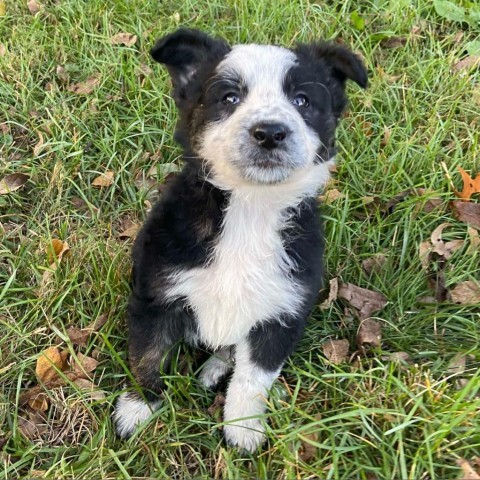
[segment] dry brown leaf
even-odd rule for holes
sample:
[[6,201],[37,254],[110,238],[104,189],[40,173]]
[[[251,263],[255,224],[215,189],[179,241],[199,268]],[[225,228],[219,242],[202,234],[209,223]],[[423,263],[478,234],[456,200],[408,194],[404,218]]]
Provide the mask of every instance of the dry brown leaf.
[[48,397],[45,392],[39,392],[39,393],[30,397],[28,401],[28,404],[33,410],[43,412],[47,411],[49,406],[48,399]]
[[38,412],[30,411],[25,414],[18,417],[18,426],[19,430],[24,437],[30,440],[35,440],[39,438],[46,431],[47,427],[46,422],[42,415]]
[[2,57],[6,55],[7,51],[7,50],[4,44],[2,43],[0,43],[0,57]]
[[454,64],[453,69],[456,71],[469,70],[480,65],[480,56],[474,55],[470,55],[465,58],[461,60]]
[[86,346],[89,338],[93,330],[88,330],[80,329],[74,326],[71,326],[66,329],[66,332],[72,344],[80,346]]
[[387,361],[398,362],[411,363],[411,358],[409,354],[405,352],[392,352],[387,355],[381,356],[382,360]]
[[39,141],[37,143],[34,147],[33,152],[34,157],[38,157],[38,156],[42,149],[44,144],[44,141],[42,133],[39,130],[37,133],[39,137]]
[[450,203],[454,216],[459,220],[468,224],[476,229],[480,229],[480,204],[476,203],[460,201],[452,201]]
[[479,232],[475,229],[471,227],[468,227],[467,230],[469,237],[469,247],[467,251],[468,254],[472,254],[478,250],[480,250],[480,239]]
[[323,353],[328,360],[334,364],[340,364],[347,360],[348,356],[349,346],[349,341],[346,339],[341,339],[339,340],[329,340],[323,343],[322,346]]
[[34,15],[38,14],[43,8],[43,5],[39,4],[36,0],[30,0],[27,2],[27,6],[31,14]]
[[473,194],[480,193],[480,174],[477,174],[475,178],[472,178],[462,167],[458,167],[459,172],[461,173],[463,184],[463,188],[461,192],[455,191],[455,194],[460,198],[464,200],[469,200]]
[[318,442],[318,433],[314,432],[308,434],[302,435],[298,435],[301,440],[301,447],[299,453],[299,457],[302,461],[307,462],[315,458],[319,448],[310,442]]
[[450,295],[453,302],[459,304],[466,305],[475,304],[480,305],[480,284],[470,280],[459,283],[455,288],[450,291]]
[[361,323],[358,330],[356,338],[356,343],[359,349],[372,348],[370,347],[376,348],[380,347],[381,341],[381,325],[377,322],[371,319],[364,319]]
[[335,188],[328,190],[325,194],[320,196],[320,201],[321,201],[326,204],[330,204],[337,200],[345,197],[345,195]]
[[388,38],[382,39],[380,43],[382,47],[387,48],[397,48],[404,47],[407,42],[407,37],[399,36],[392,36]]
[[458,480],[480,480],[480,475],[466,459],[461,458],[456,460],[457,465],[462,469],[463,474],[461,478]]
[[38,380],[44,383],[51,381],[58,376],[57,370],[63,371],[67,369],[68,365],[67,360],[68,352],[62,351],[57,347],[50,347],[42,352],[37,360],[35,372]]
[[17,190],[23,186],[29,180],[30,176],[22,173],[13,173],[5,176],[0,182],[0,195],[8,194]]
[[373,256],[366,259],[362,261],[362,267],[367,276],[369,276],[373,273],[377,273],[381,271],[386,261],[386,256],[383,254],[377,254]]
[[214,419],[215,419],[217,423],[221,423],[223,420],[223,408],[225,404],[225,397],[222,392],[218,392],[215,397],[213,404],[207,409],[208,414]]
[[449,363],[446,370],[448,374],[452,374],[458,375],[464,372],[465,371],[467,356],[462,354],[458,354],[454,356],[454,357]]
[[119,238],[122,239],[135,238],[139,231],[141,227],[142,226],[138,224],[134,224],[119,234]]
[[337,298],[338,294],[339,284],[338,276],[329,281],[329,293],[328,297],[325,301],[320,304],[320,308],[323,309],[328,309]]
[[68,90],[76,94],[82,95],[86,95],[90,94],[99,86],[100,80],[98,76],[95,75],[88,78],[83,82],[72,84],[68,87]]
[[69,75],[64,66],[58,65],[56,68],[56,74],[59,80],[63,83],[68,83],[69,79]]
[[387,127],[385,125],[384,129],[384,133],[381,140],[380,145],[383,147],[387,146],[390,142],[391,134],[391,130]]
[[148,65],[144,64],[140,64],[140,65],[137,69],[137,75],[143,78],[149,76],[153,73],[153,71]]
[[119,44],[124,45],[129,47],[133,46],[136,42],[137,40],[137,36],[133,34],[129,33],[119,33],[115,35],[110,39],[112,45],[117,45]]
[[89,378],[88,374],[93,372],[99,364],[99,361],[85,355],[81,353],[78,353],[73,365],[73,372],[79,376],[77,377]]
[[112,171],[106,171],[105,173],[100,175],[93,180],[92,185],[92,186],[100,188],[112,186],[114,179],[114,172]]
[[441,224],[432,232],[431,237],[432,251],[442,256],[446,259],[450,259],[454,252],[461,248],[465,242],[464,240],[454,240],[446,242],[442,241],[442,236],[443,230],[447,227],[451,226],[451,224],[446,222]]
[[106,397],[105,393],[101,390],[96,389],[98,388],[94,383],[89,380],[82,378],[77,378],[73,383],[82,390],[88,391],[91,400],[97,401],[105,399]]
[[89,330],[87,331],[95,332],[99,330],[108,320],[109,317],[108,314],[102,314],[89,324],[84,330]]
[[55,267],[55,260],[60,261],[65,256],[66,256],[70,249],[68,243],[58,239],[54,238],[51,242],[47,249],[47,256],[48,262],[53,270]]
[[352,306],[356,309],[359,318],[363,320],[369,317],[374,313],[382,309],[387,303],[387,298],[381,293],[359,287],[350,283],[342,283],[339,288],[338,297],[344,299]]

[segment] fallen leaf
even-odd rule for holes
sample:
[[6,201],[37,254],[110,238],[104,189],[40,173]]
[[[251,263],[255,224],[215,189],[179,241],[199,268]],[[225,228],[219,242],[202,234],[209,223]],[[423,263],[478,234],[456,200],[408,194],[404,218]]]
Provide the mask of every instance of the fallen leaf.
[[79,377],[90,378],[88,374],[93,372],[99,364],[99,361],[85,355],[81,353],[78,353],[73,365],[73,372],[77,374]]
[[119,239],[135,238],[139,231],[141,227],[142,226],[138,224],[134,224],[119,234]]
[[2,43],[0,43],[0,57],[2,57],[6,55],[7,51],[7,50],[4,44]]
[[453,358],[449,363],[446,370],[448,374],[457,375],[461,374],[465,371],[467,356],[462,354],[458,354],[453,357]]
[[30,0],[27,2],[27,6],[31,14],[35,15],[39,13],[43,8],[43,5],[39,4],[36,0]]
[[225,404],[225,397],[222,392],[218,392],[215,397],[213,404],[207,409],[208,414],[214,419],[215,419],[217,423],[221,423],[223,420],[223,408]]
[[92,185],[92,186],[101,188],[106,187],[108,187],[112,185],[114,180],[114,172],[112,171],[108,171],[103,174],[100,175],[93,180]]
[[48,262],[52,268],[54,268],[56,259],[59,262],[70,250],[67,243],[55,238],[51,240],[51,244],[47,249],[47,256]]
[[399,36],[393,36],[386,38],[382,39],[380,43],[382,47],[387,48],[397,48],[404,47],[407,42],[407,37]]
[[461,192],[455,191],[456,195],[464,200],[469,200],[474,193],[480,193],[480,174],[477,175],[474,180],[462,167],[458,167],[462,177],[463,183],[463,188]]
[[18,427],[21,434],[26,438],[30,440],[36,440],[46,431],[47,427],[45,420],[40,413],[36,412],[28,412],[28,418],[25,416],[18,416]]
[[391,130],[387,127],[385,125],[384,129],[384,133],[380,142],[380,145],[383,147],[387,146],[390,142],[391,134]]
[[116,45],[121,44],[130,47],[134,45],[135,44],[137,40],[137,36],[133,34],[127,33],[119,33],[110,38],[111,45],[112,44]]
[[404,363],[411,363],[411,358],[409,354],[405,352],[392,352],[387,355],[381,356],[382,360],[387,361],[397,362]]
[[13,173],[5,176],[0,182],[0,195],[8,194],[13,192],[17,190],[23,186],[29,180],[30,176],[22,173]]
[[58,65],[56,68],[56,74],[59,79],[62,83],[68,83],[69,79],[69,75],[64,66]]
[[449,223],[442,223],[432,232],[431,237],[432,251],[442,256],[446,259],[450,259],[454,252],[461,248],[465,242],[464,240],[454,240],[446,242],[442,241],[442,233],[445,228],[452,225]]
[[349,341],[346,339],[341,339],[339,340],[329,340],[323,343],[322,346],[323,353],[328,360],[334,364],[340,364],[344,362],[348,357],[349,345]]
[[320,308],[323,309],[328,309],[337,298],[338,294],[339,284],[338,276],[329,281],[329,292],[328,297],[325,301],[320,304]]
[[381,293],[359,287],[350,283],[342,283],[339,288],[338,297],[346,300],[349,304],[355,308],[360,319],[363,320],[369,317],[374,313],[382,309],[387,303],[387,298]]
[[360,324],[357,334],[356,339],[356,343],[359,349],[372,348],[370,347],[376,348],[380,347],[381,341],[381,325],[377,322],[371,319],[364,319]]
[[386,261],[386,256],[383,254],[377,254],[362,261],[362,267],[364,271],[367,276],[371,276],[373,272],[376,273],[380,272],[384,265]]
[[301,447],[299,453],[299,457],[302,461],[307,462],[315,458],[318,450],[318,447],[311,442],[318,442],[318,432],[302,435],[298,435],[301,440]]
[[459,283],[455,288],[450,291],[450,296],[453,302],[459,304],[466,305],[475,304],[480,305],[480,284],[470,280]]
[[466,459],[461,458],[456,460],[457,465],[462,469],[463,475],[460,480],[480,480],[480,476],[472,466]]
[[84,82],[73,84],[68,87],[68,90],[76,94],[83,95],[87,95],[91,93],[99,86],[100,80],[97,76],[92,76],[88,78]]
[[44,141],[42,133],[39,130],[37,133],[39,137],[39,139],[38,143],[34,146],[33,153],[34,157],[38,157],[38,156],[42,149],[44,144]]
[[80,329],[74,326],[71,326],[65,329],[68,337],[72,344],[80,346],[86,346],[89,338],[92,332],[91,330]]
[[39,392],[38,394],[33,396],[28,400],[28,404],[33,410],[43,412],[47,411],[49,407],[48,398],[48,397],[45,392]]
[[35,373],[39,381],[46,383],[58,376],[57,370],[64,371],[68,368],[67,359],[68,353],[63,351],[56,347],[50,347],[44,351],[43,351],[37,360]]
[[98,331],[108,320],[109,317],[108,314],[103,314],[99,316],[84,329],[89,331],[94,332]]
[[106,397],[105,393],[101,390],[98,390],[98,387],[94,383],[89,380],[82,378],[78,378],[73,382],[79,389],[84,390],[88,392],[91,400],[97,401],[105,399]]
[[153,72],[153,71],[148,65],[141,63],[137,69],[137,75],[142,78],[144,78],[151,75]]
[[470,55],[454,64],[453,69],[456,71],[469,70],[480,65],[480,56],[474,55]]
[[325,204],[330,204],[337,200],[345,197],[346,196],[337,189],[335,187],[334,189],[328,190],[325,194],[320,196],[320,201],[321,201]]
[[476,252],[478,250],[480,250],[480,239],[479,232],[475,229],[471,227],[468,227],[467,230],[469,237],[469,247],[467,251],[468,254],[472,254]]
[[476,203],[467,202],[461,201],[451,201],[450,205],[455,216],[459,220],[468,224],[477,229],[480,229],[480,204]]

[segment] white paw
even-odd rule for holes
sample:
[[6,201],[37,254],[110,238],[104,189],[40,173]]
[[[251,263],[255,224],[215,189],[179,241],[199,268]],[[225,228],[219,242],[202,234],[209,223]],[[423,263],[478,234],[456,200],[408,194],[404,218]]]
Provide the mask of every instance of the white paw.
[[222,379],[225,376],[229,373],[232,368],[232,365],[220,357],[215,355],[215,354],[207,360],[204,365],[200,374],[199,379],[202,384],[207,388],[214,388]]
[[120,395],[117,400],[113,417],[114,422],[116,427],[117,435],[122,438],[128,438],[135,430],[138,425],[148,419],[155,410],[159,408],[161,402],[147,403],[145,402],[135,394],[125,392]]
[[257,419],[247,419],[245,420],[241,420],[224,426],[224,435],[228,444],[237,448],[246,450],[252,453],[265,442],[265,429],[261,422]]

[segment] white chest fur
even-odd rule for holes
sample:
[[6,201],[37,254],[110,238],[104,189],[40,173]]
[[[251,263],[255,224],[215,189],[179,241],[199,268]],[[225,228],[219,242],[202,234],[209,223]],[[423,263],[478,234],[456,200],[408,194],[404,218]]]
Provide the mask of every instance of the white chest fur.
[[309,172],[311,176],[303,177],[286,184],[271,186],[246,186],[232,191],[229,205],[225,213],[222,230],[207,267],[178,270],[170,276],[170,287],[166,293],[169,299],[185,297],[196,316],[200,339],[213,348],[234,344],[246,336],[253,326],[259,322],[277,318],[281,313],[295,314],[303,301],[303,289],[288,273],[295,266],[285,252],[280,233],[286,221],[286,209],[297,205],[306,194],[312,194],[328,177],[328,171],[325,165],[317,165]]

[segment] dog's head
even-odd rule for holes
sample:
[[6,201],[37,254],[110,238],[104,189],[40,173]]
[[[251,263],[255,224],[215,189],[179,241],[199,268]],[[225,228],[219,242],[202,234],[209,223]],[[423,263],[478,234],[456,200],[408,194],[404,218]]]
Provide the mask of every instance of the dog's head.
[[335,127],[346,105],[345,80],[351,79],[365,89],[367,82],[367,73],[360,59],[345,47],[330,43],[317,43],[298,46],[292,50],[276,46],[250,44],[231,47],[224,41],[194,30],[181,29],[158,41],[151,51],[153,58],[166,66],[172,78],[174,98],[181,115],[176,137],[190,153],[204,161],[213,180],[226,187],[241,183],[271,184],[285,181],[295,172],[329,160],[333,156]]

